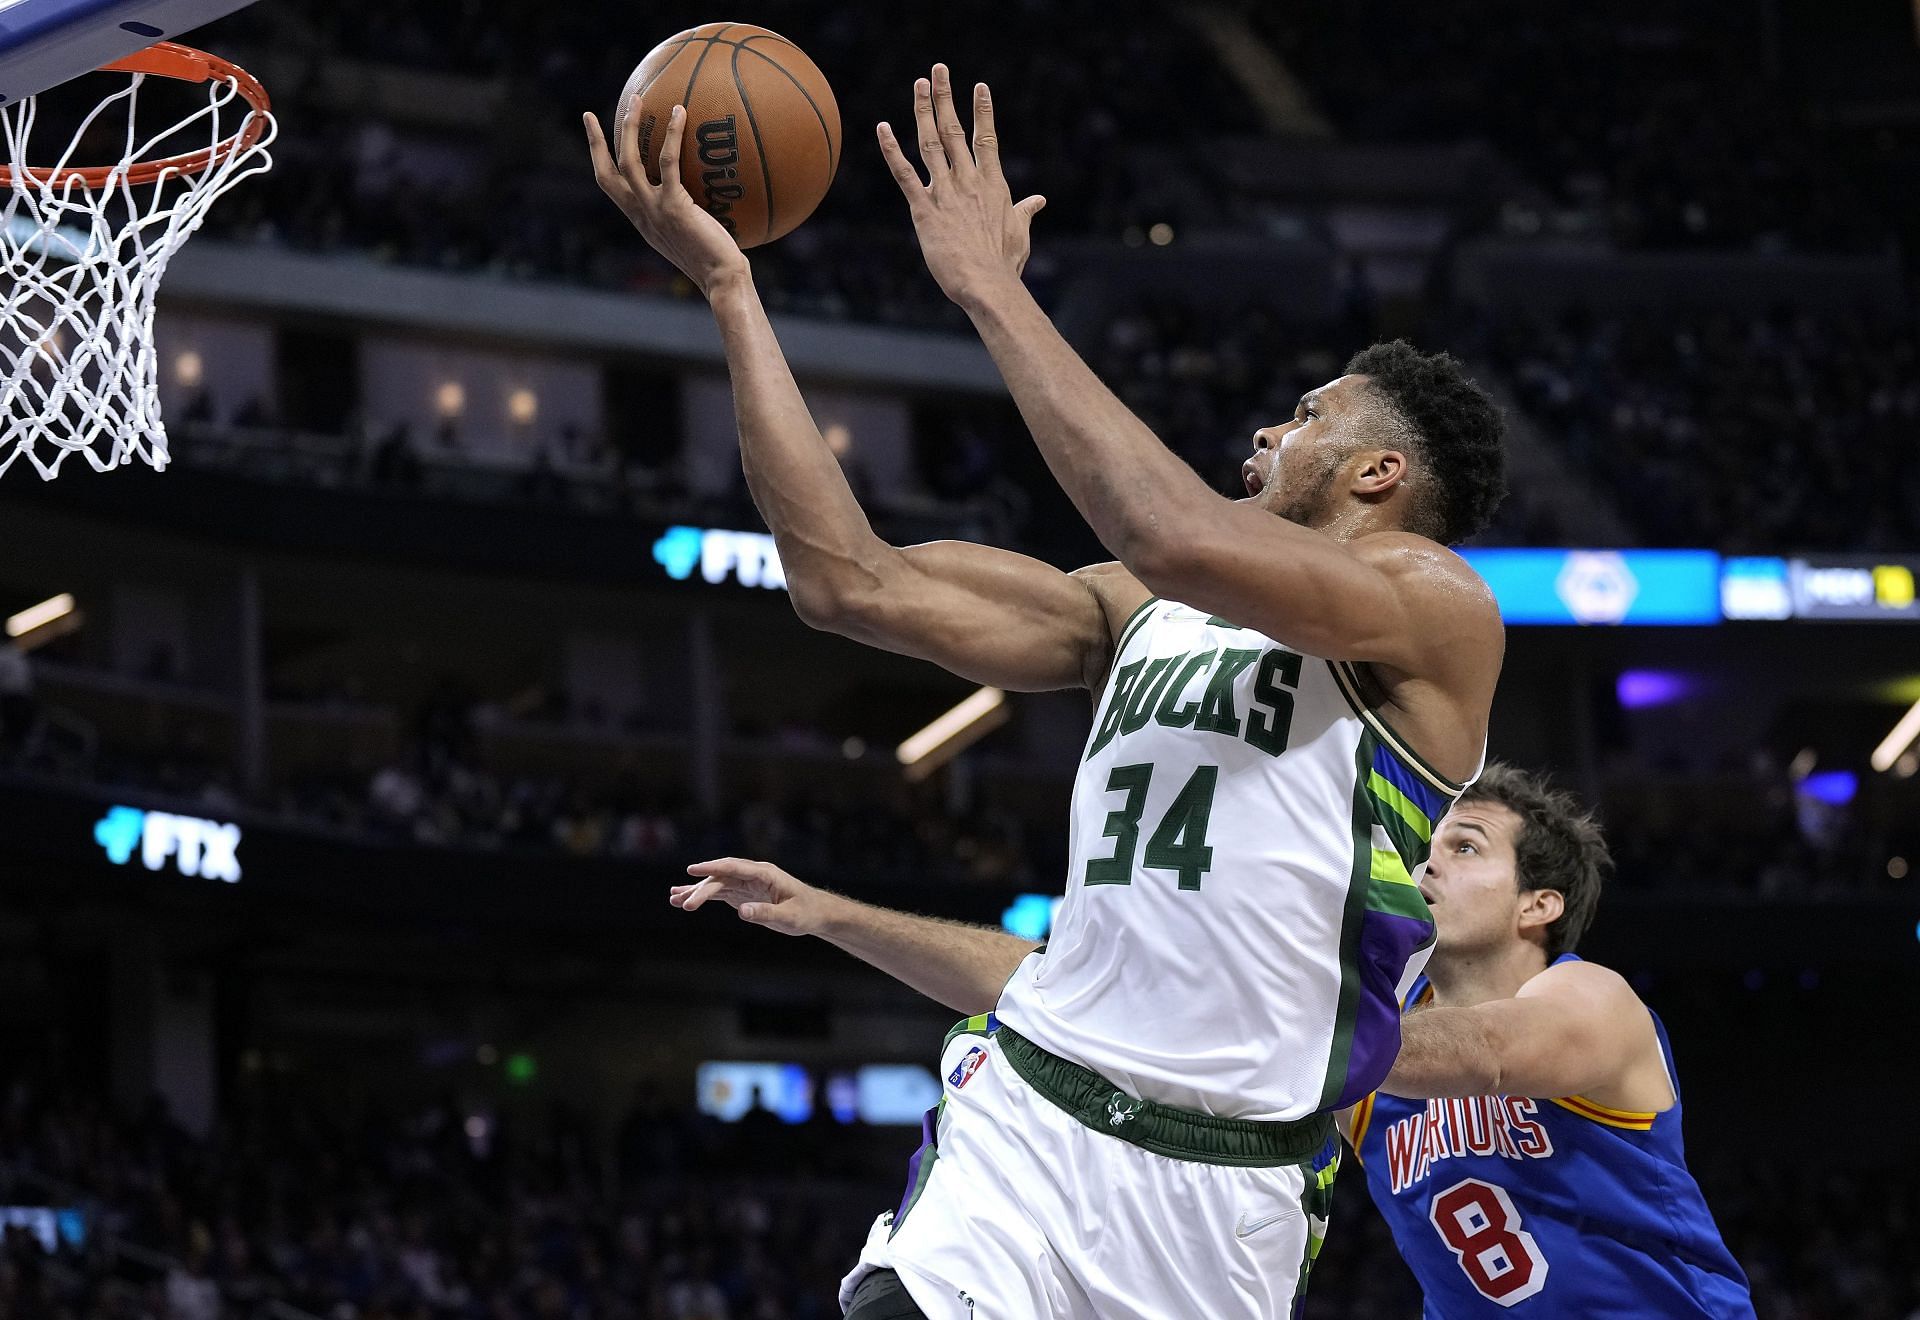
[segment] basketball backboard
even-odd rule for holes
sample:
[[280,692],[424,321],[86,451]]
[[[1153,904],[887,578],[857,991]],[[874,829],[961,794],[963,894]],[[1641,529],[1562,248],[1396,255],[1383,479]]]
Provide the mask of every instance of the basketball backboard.
[[0,104],[12,104],[166,39],[172,39],[248,5],[255,0],[0,0]]

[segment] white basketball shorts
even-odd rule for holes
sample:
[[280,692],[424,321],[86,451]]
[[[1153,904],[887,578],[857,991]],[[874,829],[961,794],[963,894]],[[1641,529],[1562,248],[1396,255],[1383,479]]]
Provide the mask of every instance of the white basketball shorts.
[[[1012,1037],[988,1016],[962,1022],[947,1039],[941,1058],[943,1101],[928,1117],[928,1140],[914,1158],[903,1205],[877,1219],[857,1265],[840,1287],[843,1311],[867,1272],[892,1268],[930,1320],[1278,1320],[1292,1315],[1321,1241],[1340,1147],[1331,1135],[1294,1163],[1256,1165],[1206,1161],[1246,1157],[1243,1150],[1201,1150],[1184,1158],[1135,1143],[1173,1148],[1174,1129],[1121,1092],[1072,1092],[1058,1077],[1101,1079]],[[1281,1128],[1201,1119],[1200,1144],[1214,1136],[1205,1126]],[[1032,1062],[1038,1056],[1053,1067],[1044,1077]]]

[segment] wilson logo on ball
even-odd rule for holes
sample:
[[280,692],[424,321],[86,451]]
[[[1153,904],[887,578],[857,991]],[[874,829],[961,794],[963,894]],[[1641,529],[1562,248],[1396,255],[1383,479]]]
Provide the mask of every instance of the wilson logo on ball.
[[736,181],[739,145],[734,115],[726,116],[701,123],[695,130],[698,159],[704,167],[700,175],[704,189],[704,207],[731,233],[737,234],[736,222],[732,216],[733,205],[744,196],[745,188]]

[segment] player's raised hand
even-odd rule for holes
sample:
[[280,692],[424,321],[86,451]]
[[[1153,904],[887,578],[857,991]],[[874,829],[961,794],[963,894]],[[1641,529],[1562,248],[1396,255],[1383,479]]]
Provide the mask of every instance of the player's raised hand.
[[724,858],[688,866],[688,875],[698,877],[696,883],[672,886],[668,900],[677,908],[693,912],[715,898],[733,907],[743,920],[790,935],[821,935],[836,896],[812,887],[770,863],[746,859]]
[[657,184],[648,176],[638,139],[640,114],[625,115],[618,159],[611,153],[596,115],[585,113],[583,120],[596,179],[603,192],[618,205],[647,242],[709,297],[723,279],[750,274],[748,260],[728,231],[687,192],[678,166],[686,128],[685,108],[674,106],[659,151]]
[[921,159],[929,177],[925,183],[904,153],[889,124],[879,124],[877,134],[884,159],[907,200],[926,264],[949,298],[965,307],[995,288],[1018,281],[1031,251],[1030,226],[1046,199],[1034,194],[1015,204],[1001,170],[998,140],[990,91],[984,83],[975,86],[972,145],[955,109],[949,71],[937,63],[930,78],[915,83],[915,120]]

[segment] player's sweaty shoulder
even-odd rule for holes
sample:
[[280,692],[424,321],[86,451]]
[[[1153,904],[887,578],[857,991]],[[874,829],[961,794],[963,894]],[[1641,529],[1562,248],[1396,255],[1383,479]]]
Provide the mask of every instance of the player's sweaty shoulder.
[[1395,531],[1361,537],[1349,543],[1354,554],[1367,565],[1388,576],[1409,593],[1431,597],[1438,605],[1480,621],[1499,622],[1498,608],[1491,588],[1459,553],[1432,540],[1412,533]]
[[1089,649],[1085,676],[1088,688],[1097,696],[1104,687],[1119,636],[1136,611],[1152,598],[1152,593],[1119,562],[1107,562],[1087,566],[1074,571],[1071,576],[1088,590],[1099,607],[1103,632]]
[[1394,688],[1402,678],[1425,679],[1474,707],[1491,696],[1491,679],[1497,675],[1504,652],[1505,634],[1498,606],[1490,587],[1459,554],[1431,540],[1410,533],[1392,532],[1360,538],[1349,544],[1356,558],[1378,575],[1383,633],[1380,639],[1381,680]]
[[1505,630],[1490,588],[1459,555],[1429,539],[1396,531],[1360,538],[1349,544],[1353,555],[1375,576],[1366,591],[1374,633],[1367,646],[1372,654],[1358,670],[1364,694],[1380,716],[1442,773],[1458,779],[1471,775],[1481,756],[1492,698],[1504,658]]

